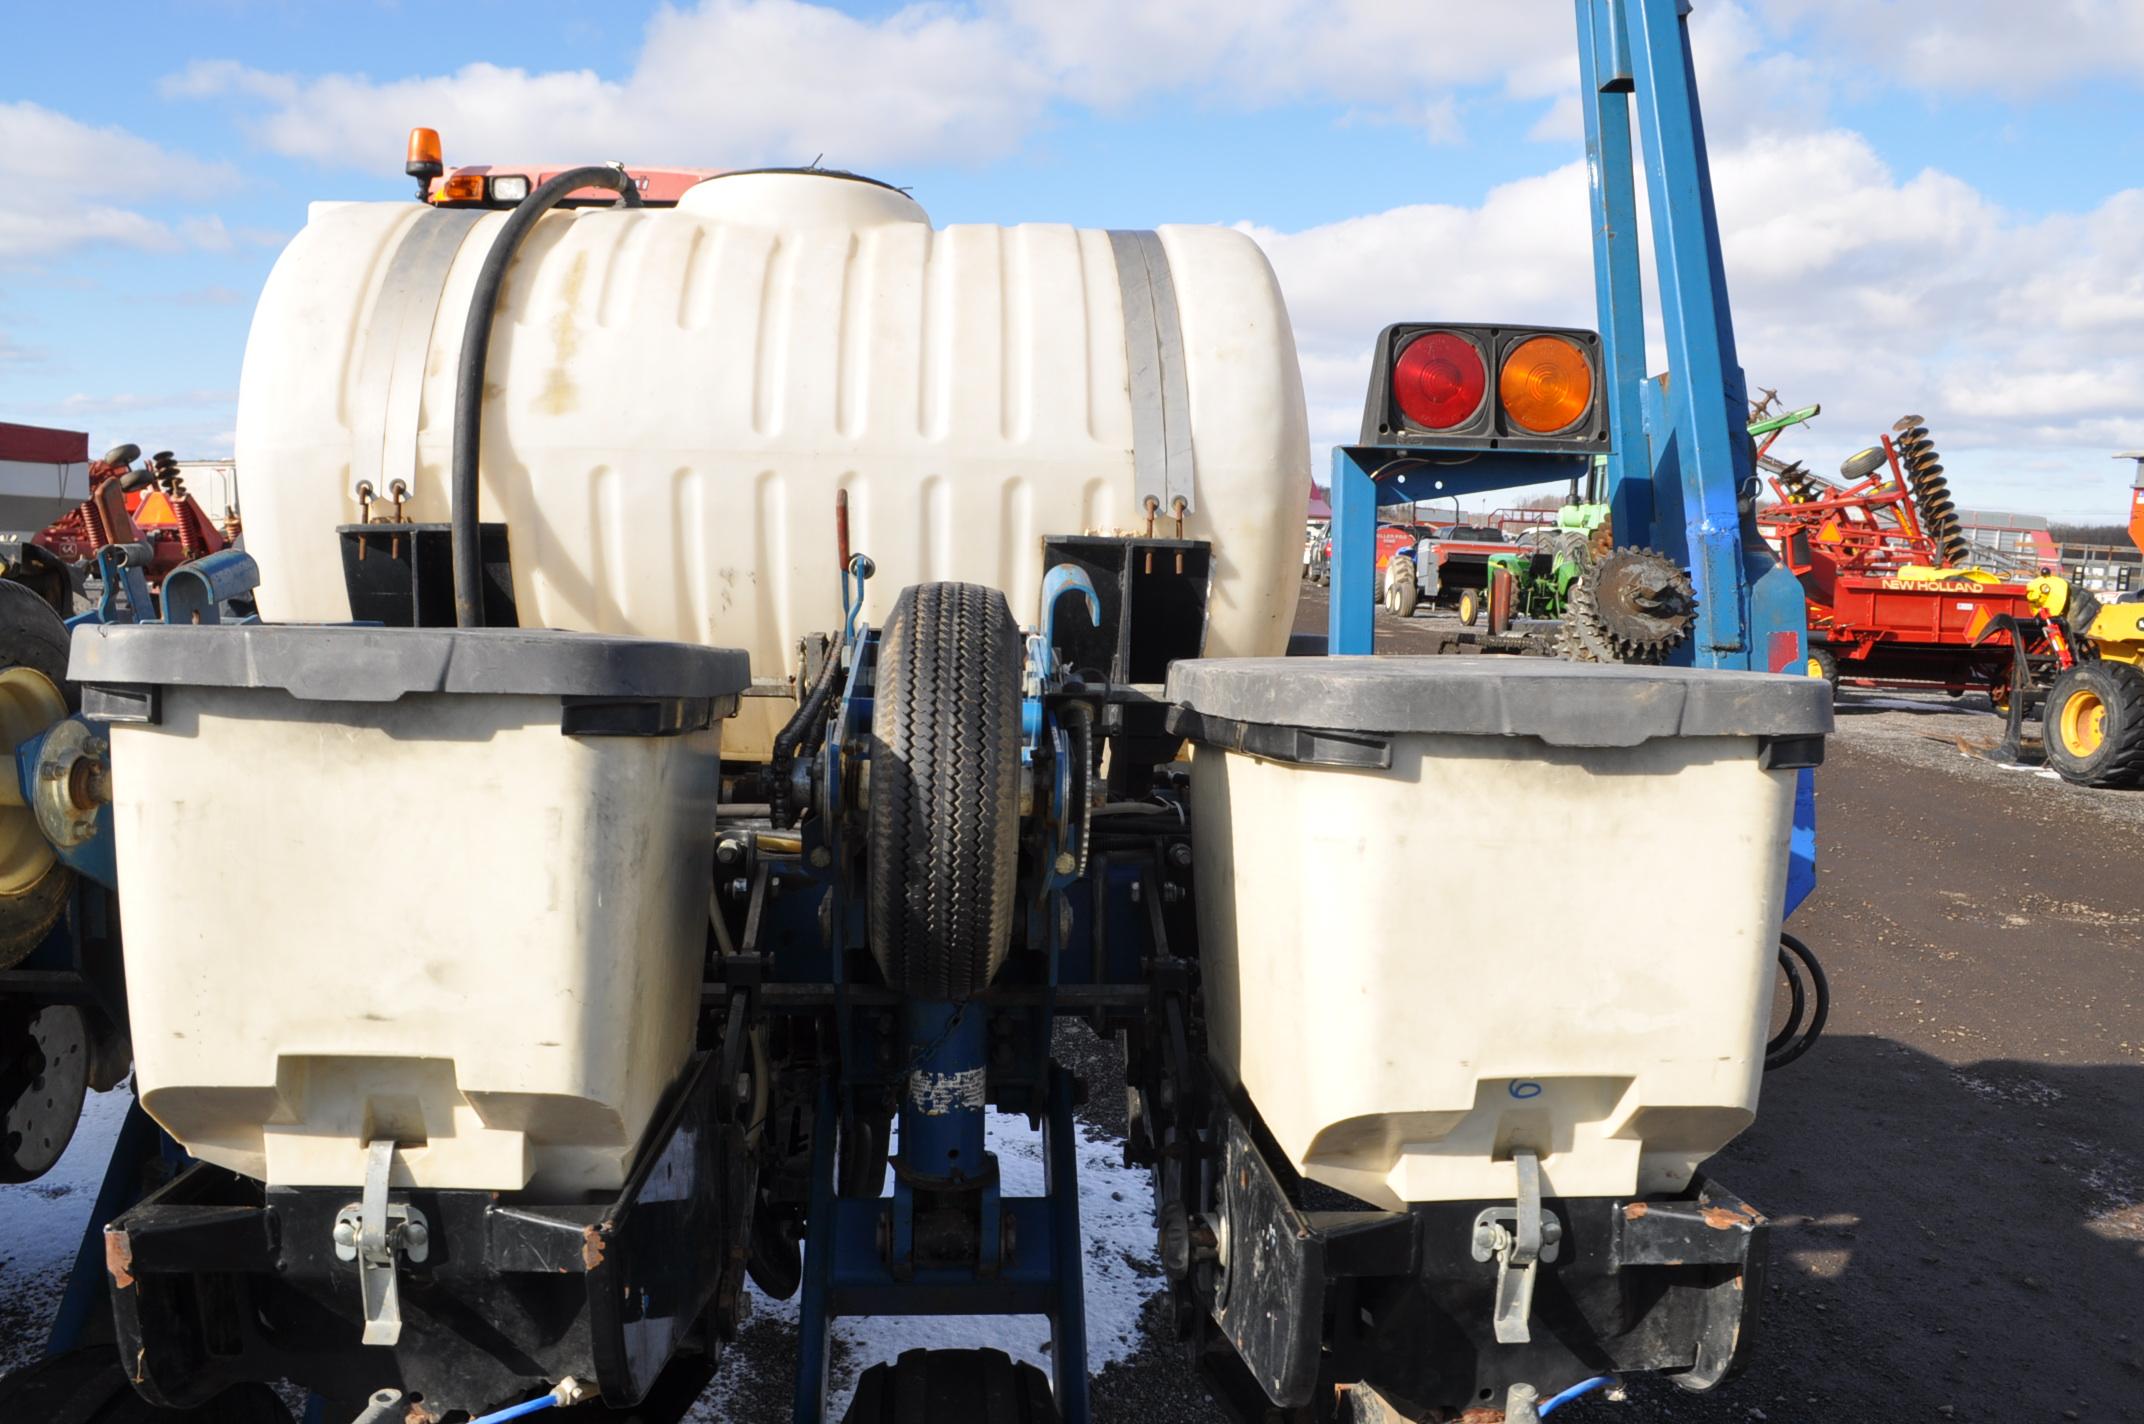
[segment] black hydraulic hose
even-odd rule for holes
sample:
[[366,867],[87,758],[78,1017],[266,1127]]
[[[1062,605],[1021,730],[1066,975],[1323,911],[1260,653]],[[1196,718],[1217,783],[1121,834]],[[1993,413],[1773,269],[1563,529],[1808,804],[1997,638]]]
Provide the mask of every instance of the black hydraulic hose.
[[625,208],[642,206],[639,190],[623,168],[595,164],[565,171],[536,188],[512,210],[481,267],[466,318],[456,384],[451,467],[450,537],[457,627],[484,627],[478,507],[482,404],[492,325],[505,273],[525,236],[541,216],[573,192],[592,187],[617,191]]
[[819,674],[800,703],[797,711],[778,732],[773,743],[769,770],[772,825],[783,827],[793,824],[802,809],[793,805],[791,773],[796,752],[809,734],[815,735],[817,725],[829,709],[831,697],[840,667],[839,648],[837,644],[828,648]]
[[[1793,1003],[1788,1022],[1767,1048],[1764,1064],[1766,1072],[1781,1068],[1799,1059],[1814,1045],[1826,1026],[1830,1009],[1831,997],[1828,979],[1816,957],[1806,944],[1790,933],[1780,935],[1779,962],[1793,989]],[[1809,1018],[1805,1025],[1801,1020],[1805,1002],[1799,983],[1802,974],[1806,974],[1809,982]]]

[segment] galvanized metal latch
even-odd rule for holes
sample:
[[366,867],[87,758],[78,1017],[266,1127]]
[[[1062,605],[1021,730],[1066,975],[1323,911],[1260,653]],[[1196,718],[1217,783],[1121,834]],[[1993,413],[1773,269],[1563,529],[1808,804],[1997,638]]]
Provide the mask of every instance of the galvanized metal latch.
[[398,1285],[397,1253],[418,1264],[428,1259],[429,1226],[421,1211],[405,1202],[389,1202],[388,1189],[395,1144],[392,1140],[374,1140],[368,1144],[366,1172],[360,1203],[343,1208],[334,1220],[333,1241],[337,1258],[358,1264],[364,1316],[363,1345],[395,1346],[402,1330]]
[[1563,1229],[1556,1216],[1542,1207],[1538,1158],[1534,1152],[1521,1150],[1513,1153],[1519,1186],[1515,1208],[1490,1207],[1477,1214],[1472,1229],[1472,1254],[1477,1261],[1496,1260],[1498,1267],[1493,1306],[1494,1335],[1499,1344],[1530,1343],[1530,1312],[1539,1263],[1556,1261]]

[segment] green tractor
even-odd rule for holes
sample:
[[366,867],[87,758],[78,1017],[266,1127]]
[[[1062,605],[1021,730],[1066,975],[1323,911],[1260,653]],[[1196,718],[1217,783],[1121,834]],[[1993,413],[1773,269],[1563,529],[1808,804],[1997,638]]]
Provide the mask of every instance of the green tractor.
[[1491,632],[1502,633],[1514,617],[1560,623],[1557,653],[1572,660],[1598,662],[1656,662],[1686,634],[1696,605],[1689,575],[1653,550],[1613,547],[1607,503],[1575,501],[1559,508],[1554,526],[1527,532],[1523,549],[1489,559]]
[[1502,573],[1512,580],[1510,608],[1512,617],[1551,621],[1563,618],[1571,588],[1585,572],[1589,542],[1608,522],[1609,508],[1605,503],[1579,503],[1564,504],[1551,528],[1530,531],[1521,542],[1531,546],[1512,553],[1492,557],[1489,561],[1491,583]]

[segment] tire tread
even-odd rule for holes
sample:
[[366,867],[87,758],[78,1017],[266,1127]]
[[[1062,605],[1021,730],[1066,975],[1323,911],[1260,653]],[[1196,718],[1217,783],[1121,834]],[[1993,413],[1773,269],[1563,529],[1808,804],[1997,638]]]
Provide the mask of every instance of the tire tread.
[[[2091,787],[2118,788],[2144,785],[2144,671],[2125,663],[2098,661],[2078,664],[2058,677],[2045,702],[2043,713],[2043,740],[2048,761],[2066,780]],[[2060,740],[2060,713],[2072,692],[2081,687],[2094,692],[2107,708],[2107,739],[2099,754],[2085,761],[2073,757]]]
[[875,1364],[863,1373],[842,1424],[1058,1424],[1060,1417],[1047,1379],[1035,1365],[1015,1362],[997,1349],[947,1350],[912,1349],[901,1354],[895,1362]]
[[984,987],[1002,965],[1010,941],[1017,853],[1022,639],[1002,593],[982,585],[933,582],[903,590],[881,635],[873,716],[870,825],[870,894],[873,952],[889,985],[916,998],[964,1000]]

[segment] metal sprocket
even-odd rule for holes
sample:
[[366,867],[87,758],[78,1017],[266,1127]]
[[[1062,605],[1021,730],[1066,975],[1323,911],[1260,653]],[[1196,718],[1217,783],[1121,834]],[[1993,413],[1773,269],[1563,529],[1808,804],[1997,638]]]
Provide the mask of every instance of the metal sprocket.
[[1689,575],[1657,550],[1627,547],[1614,549],[1591,564],[1570,591],[1565,610],[1560,652],[1571,660],[1595,662],[1656,663],[1688,634],[1698,605]]

